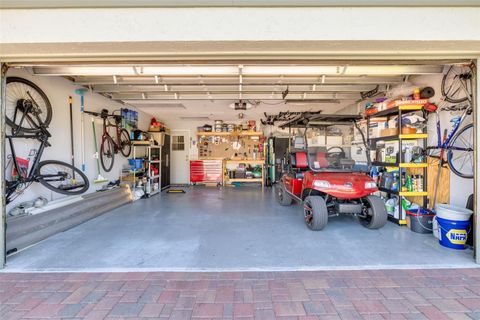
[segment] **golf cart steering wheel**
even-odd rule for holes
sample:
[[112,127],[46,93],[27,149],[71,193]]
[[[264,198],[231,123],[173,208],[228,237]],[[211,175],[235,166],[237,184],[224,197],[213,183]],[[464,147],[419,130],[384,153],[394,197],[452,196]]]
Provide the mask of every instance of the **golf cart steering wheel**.
[[327,153],[326,155],[327,159],[331,159],[333,162],[337,162],[341,159],[345,157],[345,152],[343,148],[335,146],[328,149],[327,148]]
[[[336,158],[340,159],[341,158],[345,158],[345,149],[344,151],[342,147],[332,147],[327,149],[327,158]],[[332,151],[335,150],[337,151]]]

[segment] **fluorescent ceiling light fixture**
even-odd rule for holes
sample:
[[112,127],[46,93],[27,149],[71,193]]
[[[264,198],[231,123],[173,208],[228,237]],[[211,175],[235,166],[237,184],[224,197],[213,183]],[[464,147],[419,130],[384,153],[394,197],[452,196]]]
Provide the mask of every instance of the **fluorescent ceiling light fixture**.
[[103,66],[70,66],[48,67],[34,67],[33,70],[35,74],[42,75],[73,75],[96,76],[116,75],[117,76],[153,76],[158,75],[162,76],[167,75],[232,75],[238,75],[238,66],[219,66],[213,65],[211,66],[147,66],[143,67],[129,66],[111,66],[107,67]]
[[240,70],[237,65],[218,65],[186,66],[182,65],[178,66],[125,66],[67,66],[33,67],[34,73],[39,75],[76,76],[105,76],[109,75],[124,76],[152,76],[152,82],[155,75],[162,76],[187,76],[185,75],[197,76],[234,75],[239,76],[241,71],[242,77],[249,76],[282,75],[315,75],[320,77],[324,75],[366,75],[427,74],[442,73],[442,66],[434,65],[373,65],[351,66],[324,66],[270,65],[256,66],[258,65],[245,66]]

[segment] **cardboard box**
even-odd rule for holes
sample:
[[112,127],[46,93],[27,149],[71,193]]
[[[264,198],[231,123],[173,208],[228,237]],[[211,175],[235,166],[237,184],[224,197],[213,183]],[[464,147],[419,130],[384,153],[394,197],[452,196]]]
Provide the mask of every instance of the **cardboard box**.
[[385,146],[384,150],[385,150],[383,162],[390,163],[396,163],[399,150],[399,142],[400,141],[397,140],[393,141],[389,141],[385,142]]
[[[380,134],[381,130],[386,128],[387,118],[385,117],[378,117],[380,118],[376,118],[370,119],[370,123],[369,134],[370,138],[375,138],[380,137]],[[365,139],[367,139],[366,128],[367,124],[367,120],[358,121],[358,123],[361,131],[365,134]],[[354,128],[353,142],[354,141],[362,141],[362,138],[360,133],[358,129]]]

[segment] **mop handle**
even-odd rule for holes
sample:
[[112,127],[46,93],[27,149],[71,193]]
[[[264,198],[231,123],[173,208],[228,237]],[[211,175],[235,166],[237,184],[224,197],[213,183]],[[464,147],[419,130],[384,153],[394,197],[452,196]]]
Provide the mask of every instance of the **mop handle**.
[[97,158],[96,161],[98,174],[100,175],[100,165],[98,157],[99,157],[98,151],[97,140],[96,131],[95,120],[92,116],[91,120],[92,122],[92,127],[94,140],[95,152]]
[[82,159],[82,170],[84,173],[86,168],[85,161],[85,151],[84,132],[84,97],[83,92],[80,97],[81,101],[81,135],[82,139],[81,139]]
[[[71,163],[73,167],[75,166],[74,155],[74,145],[73,126],[73,103],[72,96],[69,96],[68,99],[69,106],[70,126],[71,154]],[[75,171],[73,171],[73,177],[75,180]]]

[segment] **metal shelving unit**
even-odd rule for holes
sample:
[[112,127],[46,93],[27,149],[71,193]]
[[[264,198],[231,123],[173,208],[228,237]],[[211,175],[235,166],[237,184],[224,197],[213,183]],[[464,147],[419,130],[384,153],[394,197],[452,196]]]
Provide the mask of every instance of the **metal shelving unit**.
[[[161,146],[152,145],[148,142],[138,142],[134,141],[132,144],[132,157],[134,160],[137,156],[137,148],[145,148],[146,166],[145,170],[140,171],[146,174],[147,181],[144,185],[144,191],[146,196],[149,197],[158,193],[161,191],[161,153]],[[155,175],[153,170],[151,169],[151,165],[158,166],[158,174]],[[132,172],[134,184],[136,184],[136,179],[137,171]]]
[[[404,156],[402,150],[402,141],[409,140],[424,140],[428,138],[425,128],[422,133],[408,134],[401,134],[402,126],[402,115],[422,110],[423,105],[415,104],[412,105],[404,105],[380,111],[374,114],[367,116],[367,128],[366,132],[368,145],[373,149],[377,150],[377,143],[380,141],[398,141],[399,144],[397,162],[392,163],[388,162],[374,161],[372,162],[372,166],[396,168],[399,170],[399,175],[398,180],[399,190],[390,190],[385,188],[379,187],[379,191],[383,192],[391,196],[393,195],[398,197],[398,203],[399,217],[398,219],[390,215],[389,216],[389,220],[393,221],[400,225],[406,225],[406,218],[403,212],[401,202],[401,197],[423,197],[423,206],[426,207],[428,203],[427,180],[427,168],[428,166],[426,162],[418,163],[408,163],[404,162]],[[387,117],[387,122],[392,116],[397,116],[397,126],[399,134],[390,136],[370,138],[369,132],[370,122],[370,118],[383,117]],[[408,168],[422,169],[423,173],[423,191],[401,191],[402,186],[401,181],[402,172],[406,172]],[[426,142],[422,143],[425,147]]]
[[[156,194],[161,191],[161,177],[162,173],[161,162],[161,158],[162,146],[151,145],[147,147],[147,181],[146,192],[147,196],[151,196]],[[151,166],[157,167],[158,173],[154,175],[154,170],[152,170]]]

